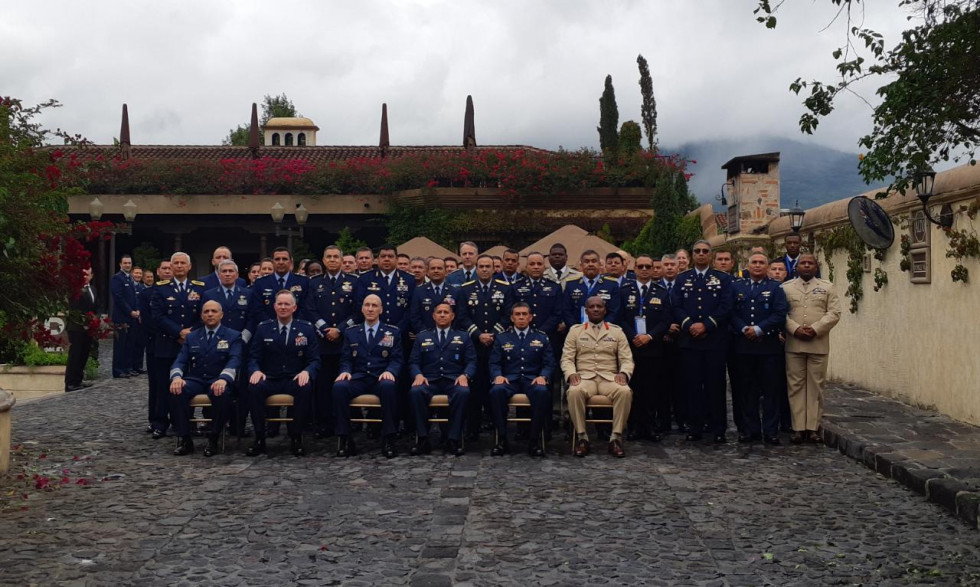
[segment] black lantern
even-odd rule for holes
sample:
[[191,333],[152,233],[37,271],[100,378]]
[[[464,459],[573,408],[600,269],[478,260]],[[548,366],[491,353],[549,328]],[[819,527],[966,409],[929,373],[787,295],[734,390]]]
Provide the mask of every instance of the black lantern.
[[803,224],[805,213],[805,211],[799,206],[798,199],[794,208],[790,209],[789,214],[791,223],[791,227],[795,235],[799,233]]
[[951,205],[947,203],[942,206],[938,220],[932,217],[929,210],[928,203],[933,194],[936,172],[930,168],[926,168],[917,172],[914,177],[916,193],[922,204],[925,217],[932,223],[944,228],[951,228],[953,221],[953,215]]

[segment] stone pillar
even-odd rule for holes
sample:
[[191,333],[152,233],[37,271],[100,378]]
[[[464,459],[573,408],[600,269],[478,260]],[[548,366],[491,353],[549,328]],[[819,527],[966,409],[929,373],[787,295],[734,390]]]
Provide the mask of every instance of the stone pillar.
[[174,235],[174,248],[172,252],[178,252],[182,251],[182,234],[178,233]]
[[11,426],[11,412],[16,400],[11,394],[0,388],[0,475],[4,474],[8,471],[10,462],[10,450],[12,433]]

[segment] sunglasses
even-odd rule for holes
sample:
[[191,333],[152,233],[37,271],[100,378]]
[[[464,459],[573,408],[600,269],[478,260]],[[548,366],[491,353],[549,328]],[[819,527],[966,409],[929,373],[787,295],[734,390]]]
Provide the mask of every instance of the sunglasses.
[[638,269],[652,269],[653,266],[650,264],[637,264],[636,267]]
[[695,249],[692,251],[696,254],[703,254],[710,253],[710,249]]

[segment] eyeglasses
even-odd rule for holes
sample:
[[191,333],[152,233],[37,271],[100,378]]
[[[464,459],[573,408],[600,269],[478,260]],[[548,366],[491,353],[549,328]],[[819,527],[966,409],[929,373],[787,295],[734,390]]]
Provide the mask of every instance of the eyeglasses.
[[638,269],[652,269],[653,266],[650,264],[637,264],[636,267]]
[[705,254],[710,253],[710,249],[695,249],[692,251],[696,254]]

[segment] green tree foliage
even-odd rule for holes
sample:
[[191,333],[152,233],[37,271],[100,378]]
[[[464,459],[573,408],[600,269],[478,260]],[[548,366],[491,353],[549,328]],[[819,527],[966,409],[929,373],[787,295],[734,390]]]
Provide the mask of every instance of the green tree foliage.
[[[294,117],[301,116],[289,98],[284,93],[278,96],[265,95],[262,104],[262,111],[260,119],[260,125],[265,125],[271,118],[284,117]],[[248,144],[249,126],[251,123],[247,122],[229,131],[229,135],[222,141],[224,145],[244,146]],[[259,138],[260,144],[264,144],[264,138],[261,132]]]
[[606,76],[604,90],[599,100],[600,106],[600,123],[597,129],[600,140],[600,149],[604,155],[615,155],[618,151],[618,126],[619,114],[611,75]]
[[[903,189],[913,181],[916,171],[944,161],[967,159],[974,165],[980,131],[980,0],[897,0],[898,8],[910,13],[909,24],[896,45],[888,50],[881,34],[860,24],[864,15],[851,16],[862,0],[828,0],[840,8],[839,19],[846,20],[846,44],[833,52],[838,78],[829,82],[798,78],[789,86],[792,92],[806,96],[803,102],[805,110],[799,121],[801,132],[812,134],[822,119],[832,113],[839,95],[855,91],[855,85],[866,80],[874,80],[881,84],[876,91],[882,102],[873,109],[873,130],[857,142],[868,151],[859,164],[859,171],[866,182],[883,181],[894,175],[893,187]],[[759,0],[756,19],[772,30],[777,26],[776,14],[783,1]]]
[[405,203],[396,199],[391,201],[385,221],[388,231],[388,242],[398,245],[418,236],[424,236],[453,251],[457,245],[455,232],[458,214],[445,209],[431,208]]
[[131,251],[134,266],[138,266],[145,269],[149,268],[155,272],[159,266],[162,259],[159,249],[148,242],[145,241]]
[[642,103],[641,104],[641,118],[648,142],[648,147],[651,152],[655,150],[657,145],[657,112],[656,101],[654,96],[652,80],[646,59],[641,54],[636,57],[640,75],[639,83],[641,90]]
[[654,214],[653,218],[645,224],[634,240],[624,243],[624,249],[634,255],[642,253],[651,254],[658,257],[666,253],[671,253],[681,247],[689,247],[692,242],[701,236],[700,220],[696,218],[684,218],[685,214],[696,207],[697,203],[687,189],[687,180],[682,169],[663,174],[657,182],[651,204]]
[[626,160],[634,155],[641,150],[642,136],[642,131],[638,123],[631,120],[623,123],[619,132],[619,140],[618,151],[620,159]]
[[354,254],[357,249],[366,246],[366,242],[362,240],[355,238],[350,228],[346,226],[340,231],[334,244],[339,247],[344,254]]

